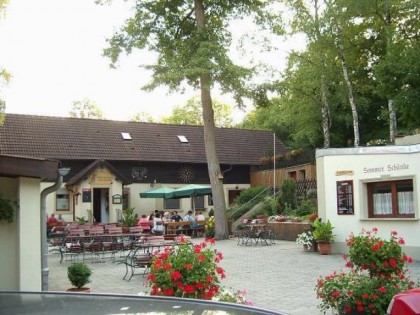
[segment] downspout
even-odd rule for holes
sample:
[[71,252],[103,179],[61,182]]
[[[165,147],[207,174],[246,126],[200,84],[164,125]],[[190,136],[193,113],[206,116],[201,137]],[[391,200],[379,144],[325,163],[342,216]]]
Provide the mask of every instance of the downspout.
[[46,199],[47,195],[58,190],[62,186],[64,174],[62,176],[59,171],[55,184],[44,189],[41,193],[41,215],[40,219],[41,225],[41,261],[42,283],[42,288],[41,286],[42,291],[48,291],[48,280],[49,272],[47,256],[48,255],[47,238],[47,230],[46,207]]

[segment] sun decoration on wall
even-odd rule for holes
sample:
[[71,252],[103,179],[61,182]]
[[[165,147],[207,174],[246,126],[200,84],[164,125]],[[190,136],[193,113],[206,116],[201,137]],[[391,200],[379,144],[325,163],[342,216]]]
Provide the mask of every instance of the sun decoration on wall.
[[190,166],[182,166],[178,172],[179,176],[183,182],[187,183],[192,181],[194,179],[196,171]]

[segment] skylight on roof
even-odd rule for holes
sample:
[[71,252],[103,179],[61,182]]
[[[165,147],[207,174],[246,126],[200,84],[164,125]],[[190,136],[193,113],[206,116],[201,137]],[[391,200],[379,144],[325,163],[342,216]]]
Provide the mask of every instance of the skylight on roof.
[[121,131],[121,135],[124,140],[132,140],[130,133],[122,132]]
[[183,135],[179,135],[177,136],[181,143],[188,143],[188,139],[184,136]]

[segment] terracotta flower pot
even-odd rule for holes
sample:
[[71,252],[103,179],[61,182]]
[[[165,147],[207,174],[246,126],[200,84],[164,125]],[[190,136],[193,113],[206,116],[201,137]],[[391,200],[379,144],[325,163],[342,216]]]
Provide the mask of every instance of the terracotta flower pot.
[[318,243],[318,251],[319,251],[321,255],[329,255],[331,252],[331,244],[329,243]]
[[74,287],[66,289],[66,292],[81,293],[89,293],[91,292],[91,288],[85,287],[80,288]]

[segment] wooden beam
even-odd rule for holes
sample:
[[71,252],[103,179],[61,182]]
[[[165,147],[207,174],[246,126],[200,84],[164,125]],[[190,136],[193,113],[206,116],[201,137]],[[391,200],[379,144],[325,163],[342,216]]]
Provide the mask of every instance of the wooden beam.
[[58,175],[57,170],[59,165],[59,161],[50,160],[33,158],[18,156],[0,155],[0,176],[9,177],[25,177],[55,180]]

